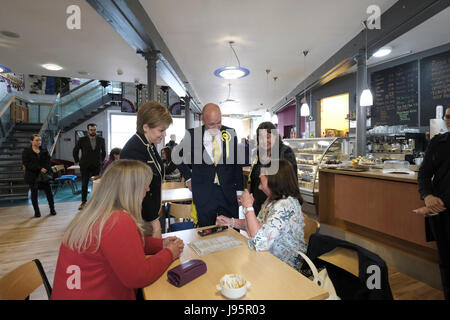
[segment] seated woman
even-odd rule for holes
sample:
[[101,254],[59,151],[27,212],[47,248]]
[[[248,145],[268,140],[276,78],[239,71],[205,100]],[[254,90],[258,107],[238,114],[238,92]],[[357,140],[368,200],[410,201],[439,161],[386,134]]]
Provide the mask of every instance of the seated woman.
[[181,174],[176,165],[172,162],[171,157],[171,149],[168,147],[166,147],[161,150],[161,157],[163,161],[165,170],[165,181],[181,181]]
[[[147,286],[159,278],[174,260],[178,258],[184,247],[183,241],[175,237],[169,237],[163,240],[143,236],[143,221],[141,213],[142,205],[142,199],[149,190],[149,186],[153,176],[150,168],[145,164],[136,160],[119,160],[113,162],[104,173],[96,191],[88,201],[83,210],[78,213],[70,224],[63,237],[56,268],[53,286],[52,299],[97,299],[131,300],[136,299],[136,290]],[[154,256],[146,258],[150,254]]]
[[306,245],[304,239],[304,221],[301,208],[302,198],[299,191],[298,182],[293,167],[289,160],[272,160],[272,167],[278,162],[279,168],[276,174],[270,174],[269,167],[262,167],[261,171],[259,188],[267,195],[267,199],[263,204],[257,218],[253,208],[254,198],[246,189],[241,197],[241,203],[244,208],[245,219],[236,219],[223,216],[218,217],[216,223],[220,226],[230,226],[234,228],[245,230],[249,235],[249,246],[259,251],[269,251],[281,260],[298,269],[301,259],[296,251],[306,252]]
[[100,174],[100,177],[105,172],[107,167],[113,162],[120,159],[120,156],[121,148],[113,148],[110,153],[108,158],[104,160]]

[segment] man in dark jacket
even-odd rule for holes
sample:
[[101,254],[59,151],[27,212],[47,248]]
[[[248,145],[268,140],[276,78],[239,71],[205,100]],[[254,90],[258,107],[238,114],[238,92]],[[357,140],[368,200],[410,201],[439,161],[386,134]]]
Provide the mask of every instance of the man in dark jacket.
[[[92,123],[87,125],[88,135],[79,139],[73,151],[73,156],[75,163],[79,162],[82,179],[82,202],[79,208],[79,210],[83,209],[87,201],[87,197],[89,180],[92,176],[97,176],[100,172],[102,163],[106,155],[105,146],[105,141],[103,138],[96,135],[96,124]],[[81,148],[82,153],[81,160],[79,158],[79,152]]]
[[[197,210],[198,223],[200,227],[215,225],[217,216],[222,215],[229,217],[238,218],[239,214],[238,210],[237,191],[243,191],[243,182],[242,165],[237,162],[237,137],[234,129],[221,125],[222,116],[220,109],[216,104],[208,103],[203,109],[201,119],[204,125],[200,127],[189,129],[182,142],[173,149],[172,159],[179,169],[193,195],[193,201]],[[183,162],[179,163],[176,159],[176,155],[180,156],[180,150],[184,153]]]
[[[450,239],[449,235],[450,229],[450,213],[449,215],[450,202],[450,132],[433,137],[426,151],[423,162],[419,170],[418,179],[419,192],[421,197],[424,201],[427,208],[432,213],[426,216],[425,222],[427,231],[431,229],[431,232],[427,232],[427,239],[429,235],[436,241],[439,253],[441,278],[444,294],[447,301],[450,297]],[[444,117],[447,128],[450,131],[450,107],[447,106]]]

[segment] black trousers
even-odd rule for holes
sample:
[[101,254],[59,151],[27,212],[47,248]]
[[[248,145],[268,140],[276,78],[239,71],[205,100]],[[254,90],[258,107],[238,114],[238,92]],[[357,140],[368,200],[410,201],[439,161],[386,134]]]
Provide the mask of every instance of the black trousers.
[[446,300],[450,299],[450,211],[445,211],[433,216],[427,217],[432,232],[437,244],[439,257],[440,262],[439,263],[442,284],[444,295]]
[[199,227],[202,227],[216,224],[216,219],[218,215],[225,215],[223,216],[238,218],[239,216],[239,209],[238,204],[236,199],[232,200],[227,200],[224,193],[222,188],[218,185],[214,185],[214,190],[212,198],[208,202],[206,206],[200,207],[196,206],[197,211],[198,223]]
[[100,171],[100,166],[88,166],[90,167],[86,167],[80,168],[82,180],[82,202],[86,202],[87,201],[88,187],[89,182],[91,177],[99,175]]
[[34,184],[30,184],[29,186],[31,191],[31,199],[35,214],[40,213],[39,207],[38,204],[38,189],[40,189],[44,190],[45,191],[49,206],[51,209],[54,208],[54,201],[53,196],[49,182],[45,184],[41,184],[40,183],[39,188]]

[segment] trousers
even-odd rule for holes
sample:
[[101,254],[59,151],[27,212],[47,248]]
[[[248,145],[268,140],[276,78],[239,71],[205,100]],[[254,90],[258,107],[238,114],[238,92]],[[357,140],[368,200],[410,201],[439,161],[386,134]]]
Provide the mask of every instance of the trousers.
[[444,294],[446,300],[450,300],[450,212],[447,210],[436,215],[428,217],[430,226],[432,232],[437,245],[439,257],[439,264],[441,276],[442,285]]
[[90,167],[80,168],[82,180],[82,194],[81,192],[82,198],[82,202],[86,202],[87,201],[88,187],[89,182],[91,177],[99,175],[100,170],[100,166],[88,166]]
[[[40,213],[38,202],[38,187],[34,184],[30,184],[31,197],[32,205],[36,214]],[[39,188],[43,189],[45,191],[49,206],[51,209],[54,208],[54,201],[53,196],[49,182],[44,184],[40,184]]]

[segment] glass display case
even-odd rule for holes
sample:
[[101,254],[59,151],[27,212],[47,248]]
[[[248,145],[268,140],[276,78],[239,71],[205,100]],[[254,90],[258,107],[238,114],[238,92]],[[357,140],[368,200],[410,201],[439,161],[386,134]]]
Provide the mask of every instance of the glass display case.
[[283,142],[291,147],[295,154],[297,163],[298,172],[298,178],[300,191],[304,200],[310,203],[314,203],[314,193],[317,193],[319,188],[319,180],[318,169],[321,164],[338,164],[349,159],[354,153],[354,138],[340,137],[335,138],[322,138],[300,139],[284,139]]

